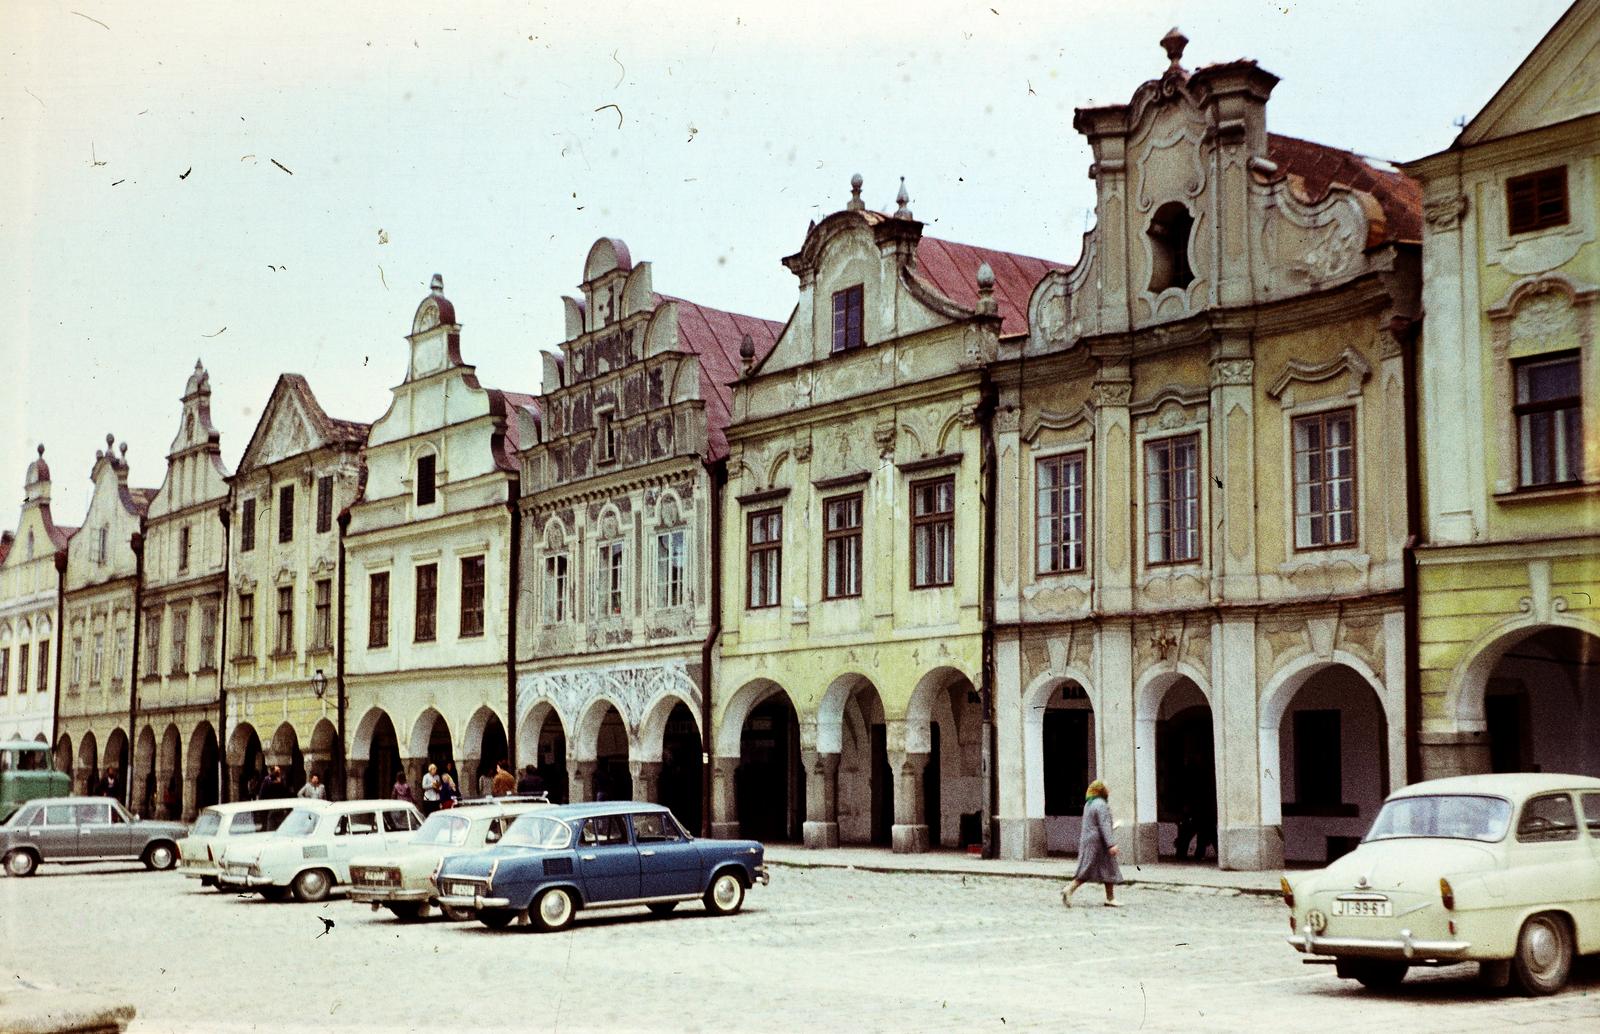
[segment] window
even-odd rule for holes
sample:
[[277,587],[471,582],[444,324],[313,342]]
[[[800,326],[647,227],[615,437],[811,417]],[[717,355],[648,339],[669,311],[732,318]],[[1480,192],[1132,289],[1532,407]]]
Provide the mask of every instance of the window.
[[0,696],[6,695],[9,691],[10,648],[0,648]]
[[187,572],[189,565],[190,542],[191,528],[186,525],[179,528],[178,551],[178,572]]
[[947,477],[912,483],[912,587],[919,588],[953,585],[954,477]]
[[623,611],[623,583],[624,543],[620,541],[599,544],[599,613],[604,616],[620,615]]
[[579,840],[581,846],[627,845],[628,841],[628,831],[624,818],[618,815],[592,817],[584,820]]
[[1293,718],[1293,732],[1295,804],[1301,807],[1338,805],[1342,800],[1341,712],[1336,709],[1295,711]]
[[564,554],[556,554],[545,557],[545,569],[543,622],[547,624],[559,624],[567,619],[568,580],[568,557]]
[[27,682],[29,674],[30,644],[21,644],[18,648],[18,670],[17,691],[19,695],[27,692]]
[[832,297],[832,352],[839,352],[864,346],[863,312],[864,289],[860,284],[834,293]]
[[188,612],[186,607],[174,609],[172,614],[171,673],[175,675],[187,673],[187,634]]
[[1531,798],[1523,807],[1517,827],[1517,840],[1527,842],[1557,842],[1578,840],[1576,813],[1570,796],[1564,793],[1556,793]]
[[1519,481],[1523,488],[1576,482],[1581,479],[1582,439],[1580,362],[1578,355],[1567,353],[1518,362],[1515,367],[1516,393],[1515,407],[1519,444]]
[[253,497],[242,501],[240,515],[240,552],[250,552],[255,548],[256,528],[256,501]]
[[431,505],[436,500],[436,454],[426,453],[417,458],[416,491],[416,505],[421,506]]
[[377,814],[369,812],[361,812],[341,816],[335,828],[335,836],[376,834],[379,829]]
[[682,528],[657,534],[656,601],[657,607],[668,608],[682,606],[685,596],[686,549],[686,532]]
[[861,596],[862,526],[862,494],[857,493],[824,500],[824,599],[836,599]]
[[617,456],[617,432],[614,422],[614,411],[606,410],[597,413],[597,438],[598,462],[613,462]]
[[315,529],[317,533],[325,533],[331,530],[333,510],[333,494],[334,480],[332,475],[325,475],[318,478],[317,489],[317,504]]
[[412,819],[411,813],[405,810],[392,809],[381,812],[384,832],[402,833],[415,829],[416,825]]
[[747,519],[747,581],[748,587],[747,606],[752,609],[778,606],[781,588],[782,518],[781,508],[751,513]]
[[115,663],[111,674],[113,685],[119,684],[123,677],[123,673],[129,670],[127,632],[126,628],[119,628],[116,633],[115,646]]
[[1084,499],[1085,453],[1079,453],[1043,458],[1036,464],[1036,571],[1041,574],[1083,570],[1085,564]]
[[1567,224],[1569,220],[1567,170],[1563,166],[1526,175],[1509,178],[1506,185],[1509,233],[1514,235]]
[[423,564],[416,567],[414,630],[414,639],[418,642],[430,642],[435,640],[436,636],[437,564]]
[[150,611],[145,615],[145,655],[143,673],[146,677],[159,675],[159,658],[162,627],[161,611]]
[[680,841],[683,837],[671,817],[665,813],[637,813],[631,816],[636,844]]
[[389,592],[390,588],[388,572],[379,572],[369,575],[369,648],[379,648],[387,646],[389,638]]
[[1149,290],[1157,294],[1171,288],[1184,289],[1195,279],[1187,256],[1194,220],[1187,207],[1180,202],[1168,202],[1157,210],[1147,231],[1151,242],[1152,272]]
[[[94,685],[99,685],[103,677],[104,643],[104,633],[96,632],[93,637],[92,643],[90,681]],[[4,682],[3,664],[0,664],[0,683]]]
[[82,662],[83,640],[81,636],[74,636],[72,643],[72,661],[70,685],[76,688],[81,681],[82,670]]
[[238,621],[239,641],[238,648],[240,657],[254,657],[256,644],[254,622],[254,609],[255,597],[253,593],[240,592],[238,602]]
[[331,645],[331,579],[322,579],[314,582],[313,647],[320,649],[328,649]]
[[49,685],[49,654],[50,640],[40,640],[37,658],[37,668],[36,693],[47,693]]
[[1199,560],[1199,508],[1198,435],[1192,434],[1146,443],[1146,515],[1147,563],[1153,565]]
[[483,636],[484,631],[485,561],[483,555],[460,559],[460,636],[465,637]]
[[294,510],[295,494],[293,484],[280,486],[278,497],[278,532],[277,539],[279,543],[287,543],[293,541],[294,527]]
[[216,644],[218,620],[218,608],[214,602],[206,602],[201,605],[201,618],[200,635],[196,660],[197,668],[202,671],[210,670],[215,667]]
[[1354,410],[1343,409],[1297,418],[1293,422],[1295,523],[1295,547],[1300,550],[1352,544],[1356,541],[1355,503],[1356,479],[1353,441]]
[[99,530],[95,562],[99,565],[104,565],[108,559],[109,533],[109,528],[103,525]]
[[294,649],[293,622],[293,586],[281,586],[277,588],[276,602],[277,600],[274,654],[278,656],[292,654]]

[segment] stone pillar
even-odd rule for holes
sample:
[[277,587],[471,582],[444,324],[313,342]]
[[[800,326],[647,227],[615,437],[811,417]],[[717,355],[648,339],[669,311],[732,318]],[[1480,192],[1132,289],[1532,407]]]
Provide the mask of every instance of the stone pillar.
[[892,848],[895,853],[921,853],[929,850],[929,831],[924,821],[923,774],[929,759],[928,752],[890,751],[890,761],[894,779],[894,802],[895,822],[891,829]]
[[79,766],[74,769],[73,792],[80,795],[87,795],[91,793],[95,782],[99,774],[93,766]]
[[246,770],[243,764],[234,764],[230,763],[225,766],[228,789],[227,799],[231,801],[239,801],[248,799],[245,786]]
[[[344,800],[360,800],[366,796],[365,787],[365,778],[368,765],[368,761],[364,759],[350,758],[345,764],[346,783]],[[388,788],[381,788],[380,793],[385,796],[390,792]],[[334,791],[330,788],[330,797]]]
[[594,800],[598,767],[597,760],[568,760],[568,803],[588,802]]
[[1209,478],[1203,478],[1203,487],[1210,495],[1211,554],[1213,559],[1213,593],[1234,601],[1253,600],[1259,595],[1256,550],[1256,472],[1254,394],[1254,364],[1251,341],[1247,336],[1223,337],[1213,344],[1211,361]]
[[713,760],[712,783],[712,819],[711,828],[712,836],[718,838],[738,838],[740,830],[737,813],[735,790],[735,774],[739,759],[730,757],[717,757]]
[[803,824],[803,843],[808,850],[839,847],[839,828],[837,820],[837,776],[841,758],[841,753],[812,750],[802,750],[802,758],[807,773],[806,786],[806,819]]
[[1113,818],[1122,824],[1113,833],[1125,861],[1148,863],[1156,862],[1158,842],[1155,806],[1154,720],[1141,730],[1134,693],[1133,624],[1127,619],[1103,621],[1096,635],[1092,676],[1098,688],[1095,715],[1100,747],[1096,776],[1108,784]]
[[659,784],[662,762],[638,761],[630,759],[629,766],[633,784],[633,799],[637,801],[659,803]]
[[1212,650],[1212,698],[1218,794],[1218,864],[1221,869],[1252,870],[1280,868],[1283,864],[1282,825],[1263,822],[1259,720],[1260,706],[1256,675],[1255,623],[1252,617],[1219,621],[1213,625]]
[[994,705],[998,754],[993,763],[997,766],[996,826],[998,838],[998,858],[1019,859],[1045,856],[1046,850],[1044,818],[1030,814],[1028,792],[1035,766],[1041,771],[1038,781],[1042,791],[1042,757],[1032,753],[1037,749],[1030,741],[1037,735],[1040,721],[1025,711],[1019,637],[1014,632],[996,635],[995,652],[995,688]]

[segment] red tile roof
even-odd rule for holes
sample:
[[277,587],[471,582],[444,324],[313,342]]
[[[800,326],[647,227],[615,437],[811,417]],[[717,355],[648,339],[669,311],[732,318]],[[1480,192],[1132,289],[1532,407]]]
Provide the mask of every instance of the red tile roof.
[[977,307],[978,295],[975,278],[979,266],[987,261],[995,276],[994,294],[1002,319],[1001,336],[1027,334],[1027,305],[1033,289],[1048,271],[1070,268],[1064,263],[923,236],[917,246],[916,275],[946,297],[969,309]]
[[496,457],[497,464],[503,469],[514,471],[521,469],[517,455],[523,447],[520,437],[521,426],[517,410],[527,410],[537,421],[541,415],[538,396],[490,388],[486,389],[491,396],[497,396],[503,401],[504,415],[504,448],[501,455]]
[[50,521],[47,525],[50,538],[57,548],[65,548],[73,534],[77,532],[80,526],[59,526]]
[[1420,243],[1422,238],[1422,199],[1420,185],[1390,163],[1329,146],[1277,134],[1269,134],[1268,158],[1284,173],[1298,177],[1303,183],[1308,200],[1313,202],[1323,200],[1334,183],[1370,194],[1382,208],[1386,225],[1377,234],[1369,234],[1369,245],[1385,242]]
[[680,350],[698,357],[702,396],[706,404],[709,460],[720,459],[727,454],[726,428],[730,420],[732,385],[742,374],[741,341],[747,332],[753,340],[757,364],[772,350],[783,327],[782,323],[708,307],[687,300],[662,295],[659,300],[677,303],[678,335]]

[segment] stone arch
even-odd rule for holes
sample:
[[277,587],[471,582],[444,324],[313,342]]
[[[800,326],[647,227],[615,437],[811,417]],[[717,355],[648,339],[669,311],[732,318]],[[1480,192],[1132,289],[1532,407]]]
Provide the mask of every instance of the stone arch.
[[247,800],[255,798],[259,792],[261,778],[265,769],[265,759],[262,742],[258,733],[250,723],[238,723],[230,735],[227,753],[227,765],[234,775],[232,788],[234,800]]
[[653,522],[656,527],[665,530],[681,527],[687,523],[687,512],[681,498],[675,489],[663,488],[658,495],[653,514]]
[[[597,694],[588,701],[576,720],[569,743],[569,753],[574,761],[595,761],[600,731],[609,711],[613,711],[620,717],[626,713],[620,703],[607,694]],[[630,736],[630,748],[634,745]],[[627,722],[623,718],[625,730]]]
[[1159,855],[1160,825],[1158,785],[1160,781],[1158,725],[1163,704],[1169,693],[1183,685],[1191,686],[1198,692],[1210,714],[1212,766],[1209,776],[1215,783],[1216,746],[1221,740],[1217,714],[1208,681],[1198,669],[1183,661],[1167,661],[1148,669],[1136,682],[1134,693],[1135,718],[1135,811],[1138,861],[1155,861]]
[[1531,613],[1500,623],[1482,634],[1469,646],[1451,674],[1446,711],[1454,716],[1457,731],[1483,733],[1487,727],[1485,708],[1489,676],[1511,648],[1549,628],[1565,628],[1600,638],[1600,623],[1563,611],[1553,611],[1542,618]]
[[77,769],[74,780],[74,789],[77,793],[86,794],[91,793],[100,776],[100,765],[97,738],[92,730],[86,730],[79,742],[77,760]]
[[73,750],[73,742],[70,735],[62,733],[58,740],[54,750],[53,763],[55,770],[67,774],[69,778],[73,776],[75,756]]
[[379,707],[373,707],[368,709],[357,723],[355,733],[351,743],[350,756],[354,759],[365,760],[369,758],[374,736],[381,722],[387,721],[392,722],[386,711]]
[[570,537],[570,533],[561,517],[553,514],[544,524],[542,538],[542,545],[547,552],[558,551],[564,548],[567,541]]
[[738,835],[768,841],[800,841],[806,812],[806,775],[803,764],[799,715],[790,694],[767,679],[746,684],[730,701],[732,709],[725,713],[725,721],[738,720],[732,732],[739,737],[736,750],[719,758],[719,770],[715,773],[714,808],[718,820],[726,831],[739,830]]
[[143,816],[154,817],[156,805],[159,799],[159,789],[156,777],[156,757],[157,743],[153,729],[146,724],[139,732],[135,744],[132,778],[130,785],[130,809]]
[[222,797],[220,791],[223,784],[222,759],[215,731],[210,722],[201,720],[190,734],[186,758],[186,781],[193,789],[184,796],[184,820],[192,820],[199,809],[218,803]]
[[115,768],[117,775],[117,794],[126,802],[134,799],[130,792],[130,781],[132,774],[132,759],[130,746],[126,732],[119,727],[111,731],[102,750],[101,765],[103,769],[108,767]]
[[517,731],[518,752],[517,765],[522,766],[541,763],[537,753],[537,746],[552,716],[564,735],[569,726],[567,719],[554,701],[546,697],[540,697],[525,706]]
[[182,758],[182,737],[176,724],[169,722],[162,735],[156,764],[156,785],[161,804],[159,813],[162,818],[170,820],[180,820],[184,812],[185,799]]
[[1477,734],[1461,748],[1460,769],[1469,772],[1563,771],[1590,776],[1600,774],[1600,627],[1556,609],[1543,621],[1520,620],[1495,638],[1483,637],[1457,669],[1461,674],[1453,687],[1460,697],[1457,713],[1475,714],[1475,719],[1461,722],[1464,731]]
[[1077,667],[1065,666],[1046,671],[1033,680],[1021,696],[1024,766],[1024,812],[1029,825],[1029,842],[1025,849],[1027,856],[1041,856],[1051,849],[1065,849],[1075,844],[1075,821],[1053,821],[1047,807],[1047,774],[1060,767],[1060,760],[1046,755],[1046,713],[1074,690],[1082,694],[1086,707],[1056,707],[1060,710],[1087,711],[1085,766],[1089,781],[1100,776],[1104,750],[1103,726],[1100,721],[1097,694],[1086,673]]
[[645,709],[636,738],[636,750],[629,763],[634,771],[635,796],[667,805],[688,829],[701,829],[703,775],[701,726],[695,706],[685,694],[669,689],[658,692]]
[[509,768],[514,764],[509,757],[505,726],[498,713],[486,704],[479,707],[469,719],[464,732],[464,754],[462,760],[463,796],[478,794],[484,776],[493,777],[497,763],[505,762]]
[[389,797],[396,774],[402,772],[400,743],[394,722],[385,710],[378,706],[368,710],[357,724],[349,756],[348,769],[348,793],[353,796],[359,793],[368,798]]
[[[833,677],[818,704],[815,720],[817,762],[808,773],[808,811],[805,831],[807,846],[832,847],[840,843],[889,845],[892,839],[894,782],[887,755],[887,728],[881,694],[871,679],[857,672],[847,671]],[[809,785],[814,777],[821,785]]]
[[721,723],[714,723],[717,756],[735,758],[739,757],[743,727],[751,711],[770,697],[783,690],[779,684],[769,679],[757,678],[743,685],[730,696],[724,706]]
[[518,727],[517,738],[518,756],[517,761],[519,772],[531,764],[535,767],[545,790],[553,802],[566,802],[569,798],[569,775],[568,766],[570,755],[567,720],[554,701],[541,697],[525,708]]
[[345,796],[345,789],[339,786],[337,777],[342,759],[343,746],[340,742],[336,724],[324,716],[314,725],[309,742],[309,747],[303,755],[307,783],[314,774],[323,786],[327,787],[331,798],[336,799]]

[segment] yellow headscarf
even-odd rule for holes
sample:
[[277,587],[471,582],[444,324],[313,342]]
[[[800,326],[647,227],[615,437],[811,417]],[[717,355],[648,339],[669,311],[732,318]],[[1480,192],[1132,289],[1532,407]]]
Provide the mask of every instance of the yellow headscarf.
[[1085,798],[1086,801],[1091,800],[1096,797],[1104,798],[1108,797],[1108,790],[1106,784],[1102,781],[1097,779],[1090,783],[1087,788]]

